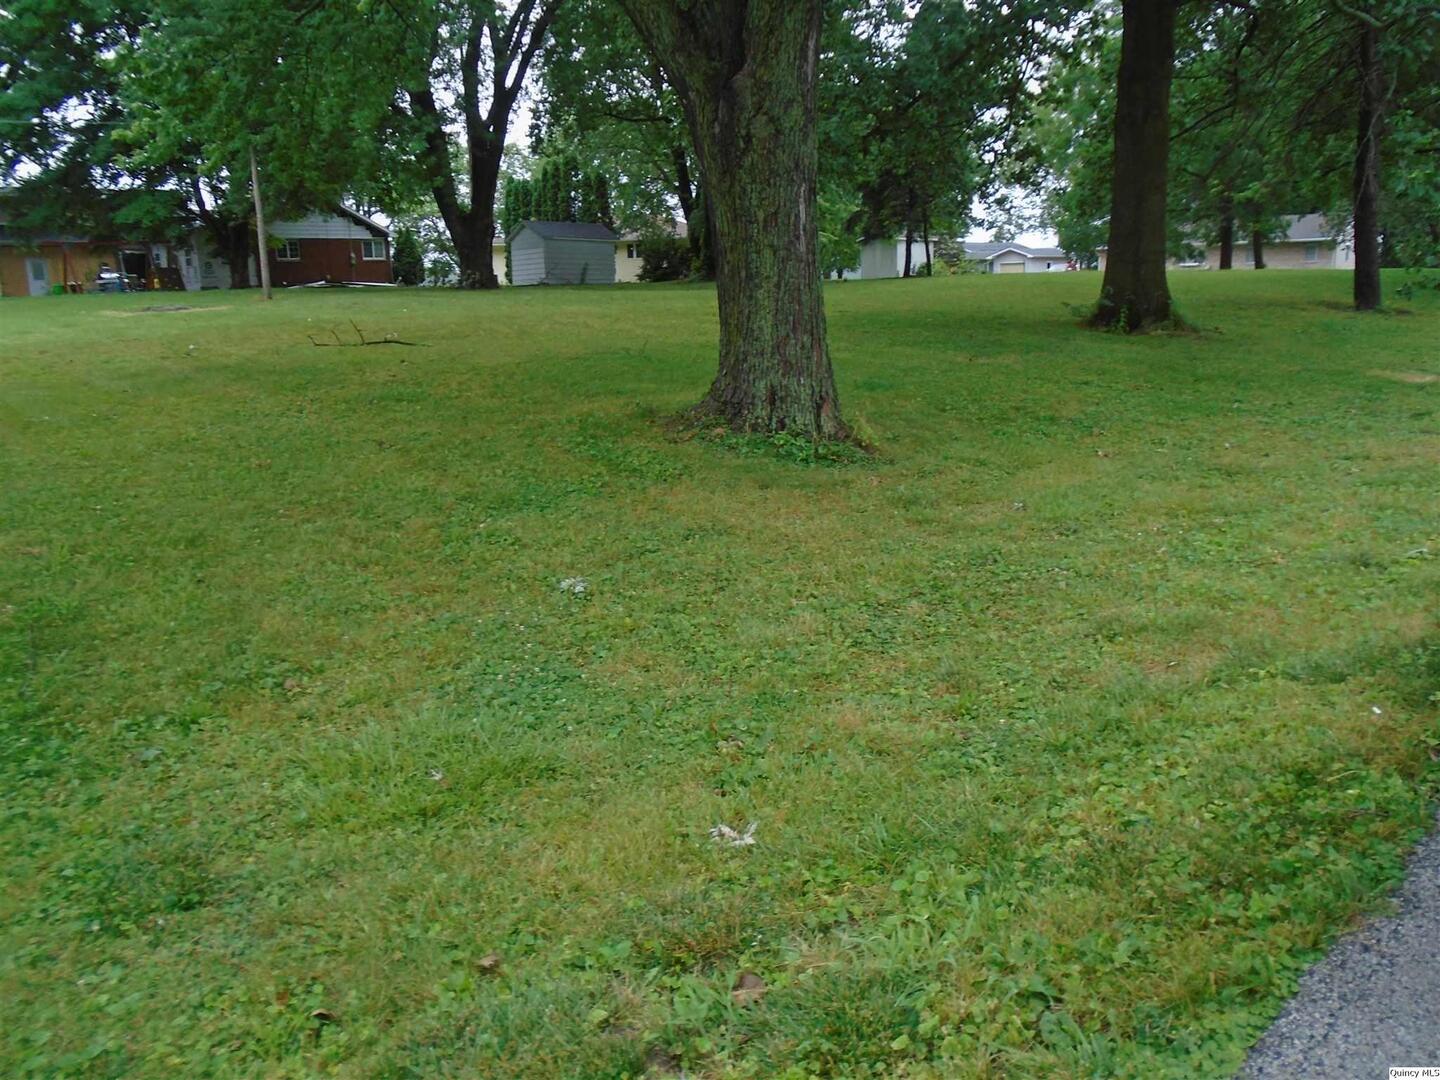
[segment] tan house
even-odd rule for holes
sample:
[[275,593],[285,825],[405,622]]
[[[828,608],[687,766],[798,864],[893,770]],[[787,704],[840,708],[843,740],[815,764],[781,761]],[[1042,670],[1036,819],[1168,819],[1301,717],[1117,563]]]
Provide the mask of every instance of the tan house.
[[639,280],[639,275],[643,265],[643,259],[641,255],[641,238],[638,233],[623,233],[616,244],[616,281],[622,283],[635,282]]
[[[616,245],[616,282],[638,282],[643,263],[641,248],[644,237],[638,232],[628,232],[621,235]],[[657,223],[660,229],[669,231],[670,235],[676,239],[685,240],[689,235],[686,221],[667,221],[663,220]]]
[[18,238],[7,235],[0,223],[0,297],[37,296],[79,287],[81,282],[94,282],[102,262],[116,268],[121,263],[115,244],[93,243],[83,237],[57,234]]
[[94,286],[102,264],[127,275],[149,287],[175,287],[195,260],[188,246],[157,242],[128,242],[65,234],[16,235],[9,230],[4,220],[0,217],[0,296],[13,297],[37,296],[60,292],[81,292]]
[[[1333,226],[1320,214],[1284,215],[1284,233],[1263,243],[1262,255],[1266,269],[1353,269],[1355,265],[1353,239],[1348,223],[1342,227]],[[1204,247],[1196,246],[1189,256],[1167,260],[1171,269],[1218,269],[1220,265],[1220,246],[1214,244]],[[1232,255],[1232,269],[1255,269],[1253,247],[1247,242],[1240,242],[1238,237]],[[1099,269],[1105,270],[1107,258],[1106,248],[1099,248]]]

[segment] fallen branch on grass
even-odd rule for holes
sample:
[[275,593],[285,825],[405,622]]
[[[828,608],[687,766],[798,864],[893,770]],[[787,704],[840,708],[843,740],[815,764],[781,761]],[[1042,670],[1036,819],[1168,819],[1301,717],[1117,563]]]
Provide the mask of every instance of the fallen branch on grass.
[[417,347],[428,347],[428,343],[420,343],[404,340],[388,334],[383,339],[368,339],[356,324],[352,320],[351,325],[354,330],[358,340],[353,342],[342,341],[337,331],[332,328],[331,333],[334,338],[334,342],[326,342],[317,340],[313,335],[307,335],[313,346],[322,347],[355,347],[385,345],[399,345]]

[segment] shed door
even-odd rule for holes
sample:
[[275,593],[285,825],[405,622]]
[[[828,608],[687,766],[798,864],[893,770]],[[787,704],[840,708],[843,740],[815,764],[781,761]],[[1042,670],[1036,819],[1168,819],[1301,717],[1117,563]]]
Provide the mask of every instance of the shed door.
[[29,295],[34,296],[44,295],[49,292],[48,264],[44,258],[33,257],[26,259],[27,275],[29,286]]
[[1025,272],[1025,264],[1023,260],[1000,261],[997,265],[997,273],[1021,273]]

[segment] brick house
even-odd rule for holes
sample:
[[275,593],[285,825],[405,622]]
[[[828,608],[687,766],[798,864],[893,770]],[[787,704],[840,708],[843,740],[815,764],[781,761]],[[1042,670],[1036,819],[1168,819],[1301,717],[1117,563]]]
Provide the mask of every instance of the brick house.
[[[389,230],[346,206],[336,206],[333,211],[312,213],[300,219],[275,222],[267,228],[272,241],[269,259],[272,284],[279,287],[325,281],[354,281],[390,284],[393,280],[391,241]],[[195,233],[194,242],[199,259],[196,283],[186,282],[189,288],[229,288],[232,278],[224,261],[207,247],[202,233]],[[258,285],[252,255],[251,280]]]

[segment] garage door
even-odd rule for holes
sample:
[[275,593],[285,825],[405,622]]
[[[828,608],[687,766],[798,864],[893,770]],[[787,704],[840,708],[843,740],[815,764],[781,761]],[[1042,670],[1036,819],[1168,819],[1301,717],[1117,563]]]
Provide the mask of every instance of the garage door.
[[1023,260],[1015,260],[1011,261],[1002,261],[997,264],[997,273],[1023,273],[1025,269],[1025,264]]

